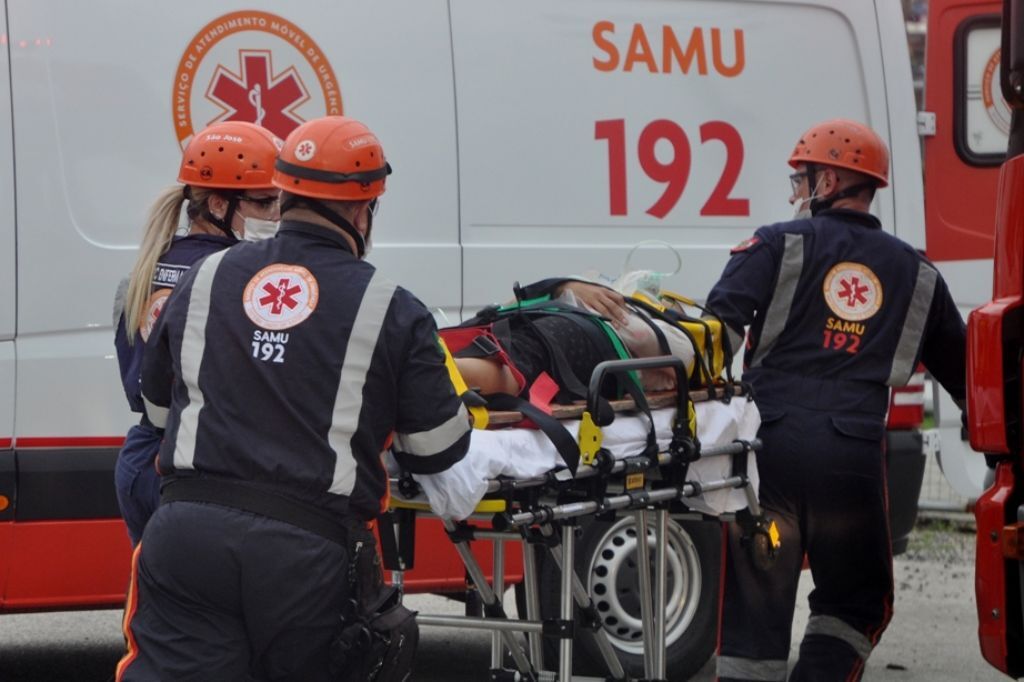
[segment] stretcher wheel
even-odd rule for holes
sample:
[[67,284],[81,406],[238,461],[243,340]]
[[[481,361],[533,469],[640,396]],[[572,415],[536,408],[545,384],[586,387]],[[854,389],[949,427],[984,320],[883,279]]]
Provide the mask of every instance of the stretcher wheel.
[[[689,679],[704,665],[713,653],[717,628],[717,606],[721,551],[721,526],[707,521],[669,521],[668,547],[667,671],[669,679]],[[643,678],[643,645],[639,615],[639,587],[636,576],[636,531],[632,517],[623,517],[612,521],[588,520],[582,523],[575,564],[577,572],[590,594],[602,619],[602,625],[627,673],[634,678]],[[541,610],[543,618],[556,618],[558,614],[559,572],[546,554],[539,552]],[[574,668],[577,674],[605,675],[599,653],[591,638],[580,632],[577,626]],[[549,670],[556,668],[558,654],[558,641],[545,639],[545,662]],[[653,557],[653,525],[649,531],[650,550]]]

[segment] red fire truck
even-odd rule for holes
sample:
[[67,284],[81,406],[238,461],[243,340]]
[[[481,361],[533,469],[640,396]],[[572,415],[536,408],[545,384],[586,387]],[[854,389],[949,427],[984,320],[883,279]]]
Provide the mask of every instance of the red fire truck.
[[978,501],[975,510],[977,524],[976,589],[980,643],[983,657],[996,668],[1014,677],[1024,676],[1024,498],[1024,441],[1022,437],[1022,362],[1024,347],[1024,115],[1024,0],[1005,0],[997,19],[1001,19],[1001,49],[993,68],[1004,99],[1008,136],[1005,158],[1001,165],[994,196],[994,275],[991,301],[971,313],[968,325],[968,410],[971,447],[985,455],[994,474],[994,482]]

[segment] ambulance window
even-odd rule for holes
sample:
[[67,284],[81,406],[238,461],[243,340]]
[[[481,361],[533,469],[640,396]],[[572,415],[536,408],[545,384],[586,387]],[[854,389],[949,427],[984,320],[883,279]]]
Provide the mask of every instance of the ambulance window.
[[995,14],[976,16],[966,20],[958,27],[954,43],[954,113],[955,141],[958,154],[965,163],[978,166],[998,166],[1005,158],[1010,122],[1010,109],[1002,96],[1000,86],[1000,17]]

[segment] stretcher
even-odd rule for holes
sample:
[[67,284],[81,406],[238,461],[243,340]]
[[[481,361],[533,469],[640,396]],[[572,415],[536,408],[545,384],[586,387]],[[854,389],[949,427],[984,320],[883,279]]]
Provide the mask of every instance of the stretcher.
[[[748,531],[752,548],[769,558],[778,540],[763,518],[757,501],[756,434],[761,419],[746,387],[728,382],[709,389],[647,397],[648,408],[638,415],[633,400],[615,401],[604,408],[597,449],[582,445],[583,459],[573,475],[545,433],[526,428],[474,431],[470,450],[462,461],[443,473],[426,476],[397,475],[391,479],[391,510],[381,528],[386,567],[392,570],[392,582],[401,585],[403,562],[400,551],[387,552],[391,534],[408,535],[418,514],[439,516],[482,601],[484,617],[417,615],[420,625],[481,629],[492,632],[491,679],[544,681],[630,680],[601,624],[601,616],[573,567],[576,525],[586,516],[631,516],[637,528],[645,528],[653,554],[636,551],[644,647],[643,680],[666,680],[666,540],[669,515],[717,522],[735,519]],[[593,372],[587,404],[559,407],[555,411],[574,438],[590,439],[588,421],[601,411],[598,404],[601,382],[609,375],[666,365],[685,371],[678,359],[666,357],[602,362]],[[526,616],[511,620],[503,610],[505,542],[522,541]],[[540,618],[536,552],[541,548],[560,569],[559,618],[546,620]],[[593,638],[608,673],[602,678],[572,676],[574,632]],[[493,581],[489,581],[470,550],[471,541],[493,541]],[[542,636],[559,639],[558,672],[543,670]],[[490,426],[522,420],[519,414],[490,413]],[[513,669],[504,668],[505,652],[510,653]],[[526,647],[522,644],[517,632],[526,633]]]

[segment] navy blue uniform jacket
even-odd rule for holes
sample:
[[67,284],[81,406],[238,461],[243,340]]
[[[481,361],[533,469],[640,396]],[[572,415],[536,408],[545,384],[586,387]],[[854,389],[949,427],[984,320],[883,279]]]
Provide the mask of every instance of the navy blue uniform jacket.
[[388,482],[380,455],[393,431],[395,459],[413,473],[435,473],[462,459],[469,444],[468,413],[452,387],[432,315],[410,292],[387,281],[373,266],[353,256],[341,234],[323,227],[285,220],[275,238],[236,246],[208,257],[182,277],[150,335],[143,364],[143,393],[154,424],[166,417],[166,436],[157,461],[163,475],[203,474],[245,481],[339,513],[367,519],[377,516]]
[[[725,321],[735,348],[740,344],[744,327],[749,325],[743,374],[765,398],[806,402],[810,397],[818,408],[840,412],[850,409],[884,416],[889,386],[905,385],[920,360],[956,400],[965,398],[965,326],[942,278],[931,263],[905,242],[883,231],[876,217],[859,211],[836,209],[822,211],[816,217],[770,225],[758,229],[753,237],[735,248],[722,276],[709,295],[707,306]],[[844,388],[833,395],[812,398],[805,393],[808,383]]]

